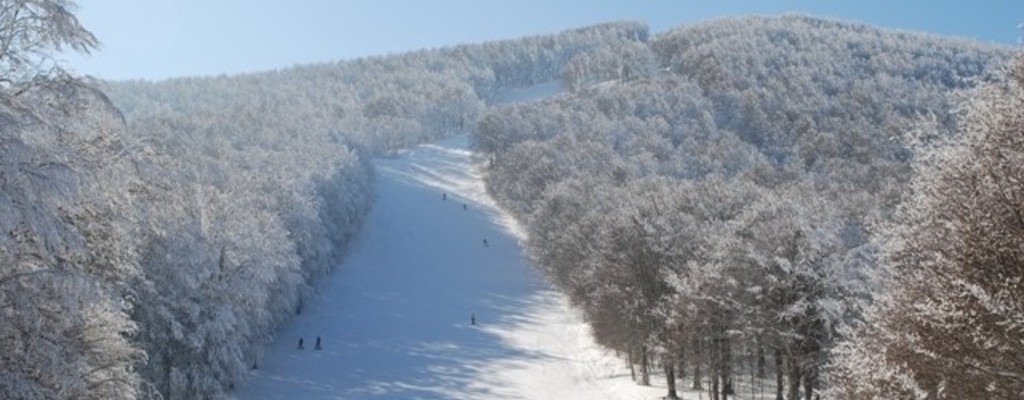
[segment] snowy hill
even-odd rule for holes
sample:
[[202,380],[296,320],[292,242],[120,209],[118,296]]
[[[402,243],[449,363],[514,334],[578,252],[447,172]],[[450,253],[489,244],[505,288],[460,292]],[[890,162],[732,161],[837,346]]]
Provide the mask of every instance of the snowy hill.
[[[485,192],[464,136],[431,145],[419,146],[395,158],[378,160],[377,202],[347,260],[323,284],[317,297],[278,332],[278,339],[234,394],[238,399],[437,398],[462,399],[510,398],[549,399],[586,398],[591,399],[654,398],[663,393],[662,388],[643,388],[631,383],[625,364],[592,343],[588,328],[561,296],[547,287],[520,255],[520,231],[506,214],[497,209]],[[314,350],[315,337],[322,337],[323,350]],[[304,338],[304,350],[296,349],[300,337]],[[470,324],[471,313],[476,315],[476,326]]]

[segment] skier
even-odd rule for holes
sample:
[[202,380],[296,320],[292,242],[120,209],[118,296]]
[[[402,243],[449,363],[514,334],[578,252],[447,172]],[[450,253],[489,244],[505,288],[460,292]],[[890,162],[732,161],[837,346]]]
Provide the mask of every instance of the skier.
[[320,350],[322,349],[321,344],[321,340],[320,336],[318,336],[316,337],[315,350]]
[[489,246],[488,240],[487,239],[483,239],[483,245],[485,246]]
[[443,193],[442,197],[444,198],[442,199],[446,201],[447,199],[447,194],[445,193]]
[[303,344],[303,339],[301,336],[300,339],[299,338],[297,349],[304,349]]
[[468,210],[467,209],[467,205],[465,204],[462,205],[464,211]]
[[471,313],[471,325],[475,325],[476,320],[475,317],[475,313]]

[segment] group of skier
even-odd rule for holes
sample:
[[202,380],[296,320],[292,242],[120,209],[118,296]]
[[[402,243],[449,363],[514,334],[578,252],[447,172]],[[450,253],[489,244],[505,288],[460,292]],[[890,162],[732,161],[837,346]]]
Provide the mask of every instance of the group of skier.
[[[315,350],[321,350],[322,348],[321,341],[321,337],[317,335],[315,345]],[[303,350],[304,348],[304,338],[300,336],[298,343],[297,349],[299,350]]]

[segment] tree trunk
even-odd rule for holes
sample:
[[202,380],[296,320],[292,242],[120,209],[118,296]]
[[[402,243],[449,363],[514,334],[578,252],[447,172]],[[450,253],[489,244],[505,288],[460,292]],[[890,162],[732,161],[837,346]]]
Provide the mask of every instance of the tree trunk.
[[762,379],[766,377],[765,369],[766,365],[766,358],[765,354],[764,347],[758,344],[757,355],[757,373],[756,377]]
[[173,366],[170,359],[170,353],[169,349],[165,350],[166,355],[164,356],[162,361],[163,373],[163,381],[160,389],[160,393],[168,398],[172,398],[171,388],[171,375]]
[[664,363],[664,367],[667,384],[668,391],[666,399],[673,400],[678,399],[676,388],[675,363],[667,359]]
[[793,358],[795,357],[789,357],[788,373],[789,377],[787,399],[792,400],[799,400],[799,390],[801,378],[801,370],[798,361]]
[[710,375],[711,381],[711,385],[710,387],[712,396],[712,400],[719,400],[719,374],[715,373],[713,367]]
[[712,390],[714,393],[714,399],[728,400],[725,390],[725,386],[723,368],[723,361],[722,340],[716,335],[712,340],[710,352],[711,367],[708,369],[712,379]]
[[805,400],[813,400],[814,391],[817,386],[817,373],[813,366],[805,369],[804,374]]
[[637,381],[636,375],[633,358],[633,352],[634,351],[630,350],[627,355],[627,361],[630,369],[631,377],[632,381],[635,382]]
[[692,389],[697,390],[702,390],[702,385],[701,381],[702,377],[701,365],[702,361],[702,349],[700,345],[699,339],[694,339],[694,353],[692,358],[693,360],[693,374]]
[[[735,394],[733,387],[732,370],[731,343],[727,338],[723,338],[720,343],[721,365],[720,371],[721,375],[723,399],[728,399],[727,395]],[[724,337],[724,332],[722,334]]]
[[680,349],[677,355],[675,366],[676,379],[681,381],[685,380],[685,349]]
[[645,348],[641,348],[641,379],[640,384],[644,386],[650,386],[650,369],[648,356]]
[[784,386],[784,378],[783,380],[784,368],[782,354],[781,349],[776,348],[774,354],[775,367],[776,379],[776,400],[786,400],[783,396]]

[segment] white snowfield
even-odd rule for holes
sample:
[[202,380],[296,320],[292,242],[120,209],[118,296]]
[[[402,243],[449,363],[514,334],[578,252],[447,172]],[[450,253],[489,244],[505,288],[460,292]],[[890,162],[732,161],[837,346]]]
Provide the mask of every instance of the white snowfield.
[[[654,399],[665,395],[664,382],[657,380],[652,388],[634,385],[624,362],[594,344],[588,327],[562,296],[549,288],[521,255],[519,227],[485,193],[477,163],[472,158],[464,135],[435,144],[417,147],[391,159],[377,160],[377,201],[346,261],[322,284],[316,297],[307,301],[304,311],[282,327],[257,368],[233,393],[239,399]],[[313,349],[318,335],[322,342],[322,350]],[[304,350],[296,349],[300,338],[304,339]]]

